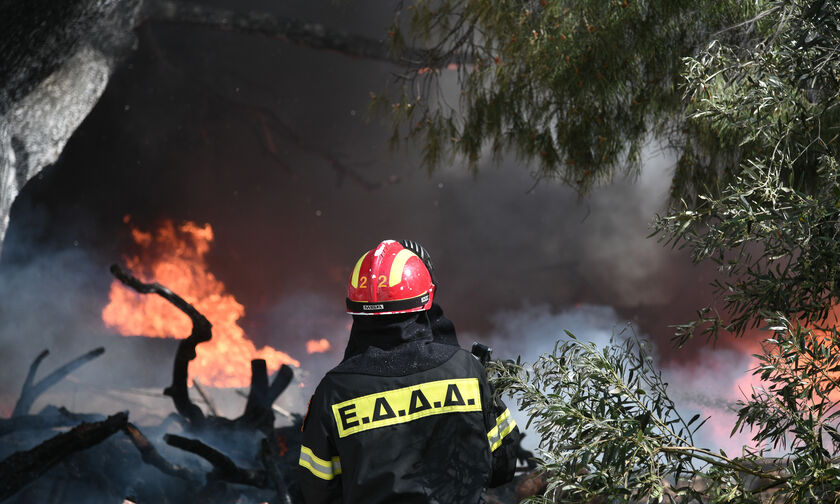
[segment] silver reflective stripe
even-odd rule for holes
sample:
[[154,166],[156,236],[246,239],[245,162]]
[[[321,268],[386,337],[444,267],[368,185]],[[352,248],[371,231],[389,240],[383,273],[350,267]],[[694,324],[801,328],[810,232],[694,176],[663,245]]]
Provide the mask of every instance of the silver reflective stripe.
[[314,475],[322,479],[330,480],[341,473],[341,467],[339,457],[333,457],[331,461],[324,460],[314,455],[311,449],[305,446],[301,446],[301,451],[299,461],[299,465],[305,467]]

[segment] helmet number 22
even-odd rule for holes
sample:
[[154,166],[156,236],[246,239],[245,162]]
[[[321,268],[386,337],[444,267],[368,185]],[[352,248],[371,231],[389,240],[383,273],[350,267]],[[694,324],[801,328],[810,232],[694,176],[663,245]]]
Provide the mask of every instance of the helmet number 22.
[[[378,287],[383,288],[387,287],[387,277],[384,275],[380,275],[378,278]],[[359,288],[362,289],[366,288],[368,279],[365,275],[359,278]]]

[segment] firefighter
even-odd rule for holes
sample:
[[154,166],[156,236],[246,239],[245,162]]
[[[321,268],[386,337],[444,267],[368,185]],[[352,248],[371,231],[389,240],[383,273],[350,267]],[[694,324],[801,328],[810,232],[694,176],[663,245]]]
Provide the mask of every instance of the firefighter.
[[353,315],[352,329],[342,362],[326,374],[315,391],[304,419],[300,459],[301,487],[307,503],[408,503],[473,504],[481,501],[484,488],[512,480],[519,432],[509,410],[492,394],[483,364],[472,354],[459,347],[453,325],[434,301],[436,290],[431,259],[425,249],[415,242],[386,240],[363,255],[354,266],[348,285],[347,312]]

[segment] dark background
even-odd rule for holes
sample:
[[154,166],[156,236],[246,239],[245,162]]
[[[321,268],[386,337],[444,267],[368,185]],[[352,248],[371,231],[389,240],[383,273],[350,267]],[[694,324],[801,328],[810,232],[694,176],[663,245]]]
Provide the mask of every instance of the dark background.
[[[432,253],[440,282],[438,300],[455,323],[464,346],[479,338],[496,345],[503,357],[549,350],[563,326],[536,335],[530,323],[541,315],[562,325],[563,316],[582,310],[581,332],[591,325],[607,332],[629,320],[655,343],[663,365],[691,369],[708,365],[695,342],[686,350],[673,350],[669,325],[687,321],[709,299],[712,268],[692,266],[687,255],[663,246],[648,236],[653,215],[662,211],[670,182],[672,157],[652,142],[640,177],[621,179],[582,198],[556,182],[543,181],[535,186],[529,166],[514,159],[482,163],[477,177],[458,159],[430,174],[419,168],[420,152],[409,146],[389,152],[387,118],[366,119],[370,92],[381,92],[399,67],[301,47],[273,39],[190,26],[148,22],[139,28],[137,50],[117,69],[103,97],[68,144],[59,161],[27,184],[14,205],[0,264],[0,350],[15,364],[2,370],[4,404],[16,395],[29,361],[45,346],[66,357],[82,353],[93,343],[118,341],[99,319],[111,281],[107,265],[134,251],[125,215],[140,229],[152,230],[165,219],[212,224],[217,239],[209,255],[211,270],[247,309],[242,325],[258,346],[269,345],[288,352],[317,376],[340,359],[349,319],[343,312],[345,282],[357,257],[384,238],[419,240]],[[217,2],[230,8],[262,10],[319,22],[336,29],[376,37],[385,34],[393,10],[381,2]],[[162,343],[133,343],[88,373],[105,373],[113,383],[165,383],[170,349]],[[309,358],[302,349],[306,339],[330,338],[334,351]],[[137,365],[122,363],[118,380],[113,373],[114,359],[138,360]],[[457,100],[450,76],[444,75],[444,91]]]

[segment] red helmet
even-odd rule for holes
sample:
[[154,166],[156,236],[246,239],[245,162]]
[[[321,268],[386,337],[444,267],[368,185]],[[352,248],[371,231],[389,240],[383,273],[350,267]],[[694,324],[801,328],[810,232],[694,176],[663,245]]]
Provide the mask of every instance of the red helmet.
[[435,287],[432,275],[432,265],[428,253],[416,242],[405,240],[399,242],[392,240],[385,240],[372,250],[365,253],[356,263],[348,284],[347,313],[358,315],[377,315],[407,313],[428,310],[432,304]]

